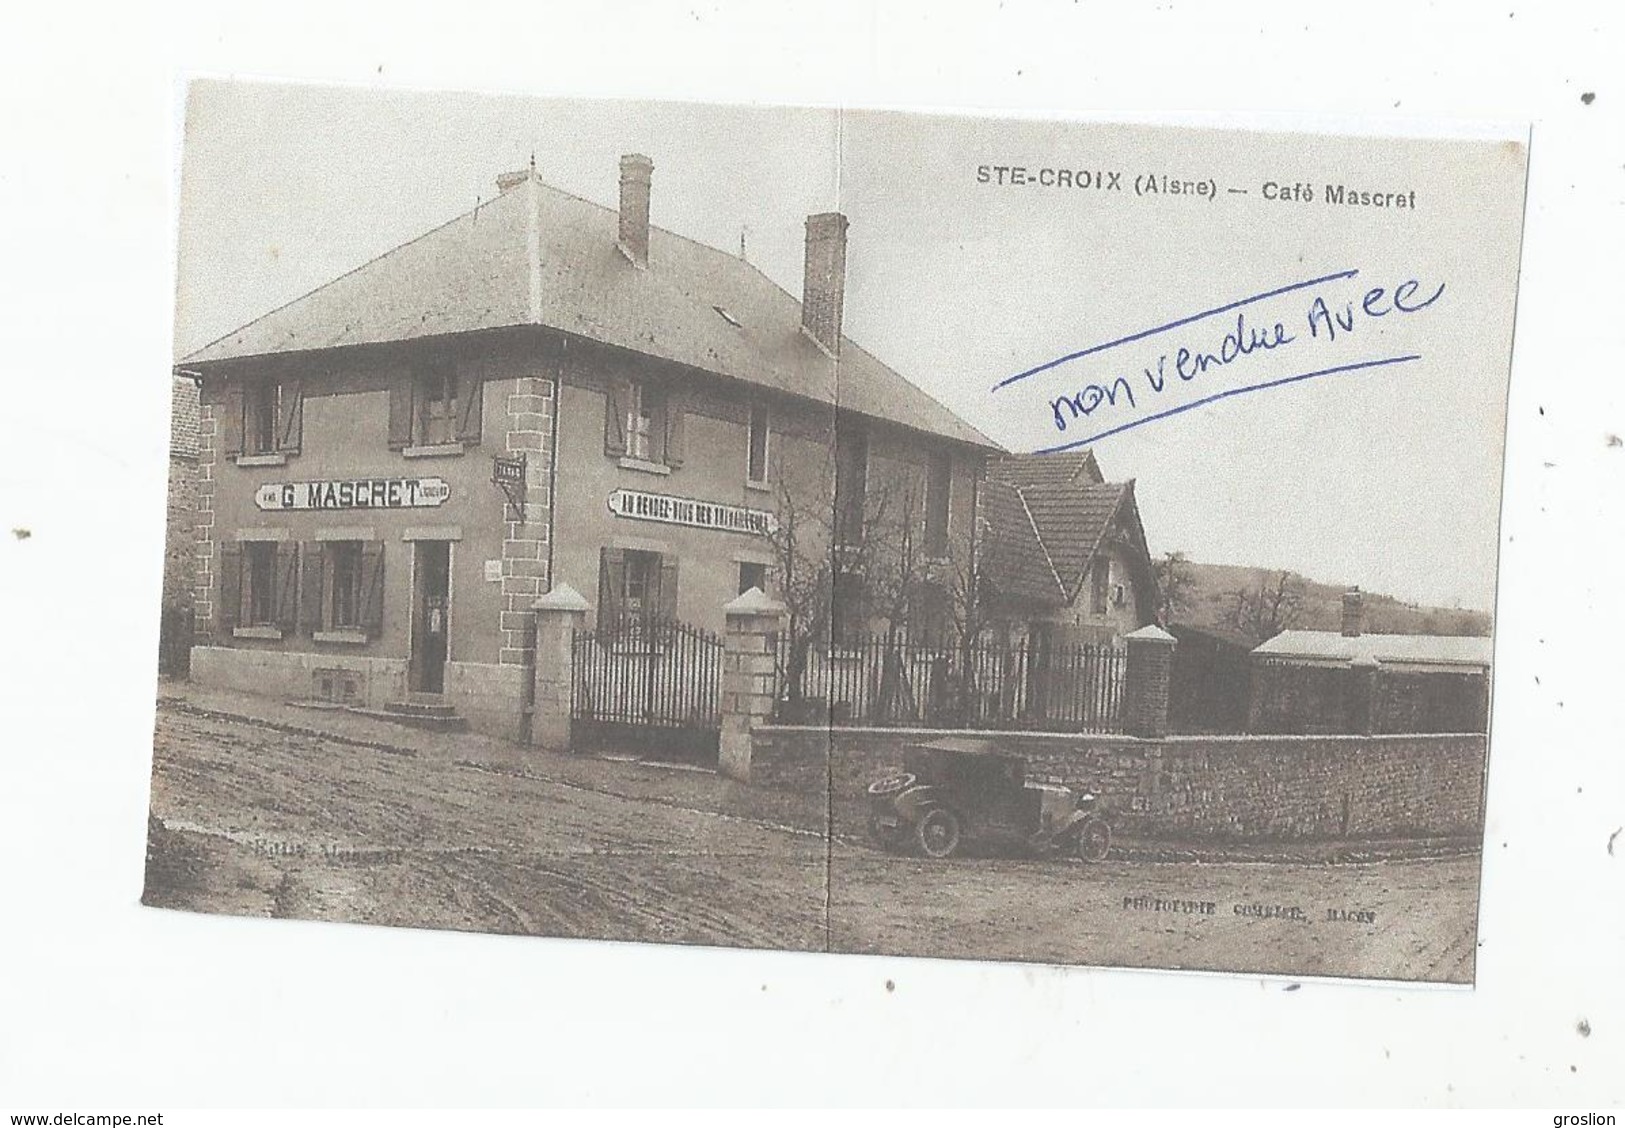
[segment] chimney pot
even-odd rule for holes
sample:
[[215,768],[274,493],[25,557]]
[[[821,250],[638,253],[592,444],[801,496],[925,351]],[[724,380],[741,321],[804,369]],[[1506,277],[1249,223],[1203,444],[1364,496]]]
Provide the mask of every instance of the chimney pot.
[[807,216],[802,319],[804,329],[830,356],[838,355],[842,336],[846,251],[847,218],[837,211]]
[[1343,637],[1359,637],[1364,632],[1364,620],[1363,597],[1357,585],[1342,595],[1342,626],[1341,633]]
[[647,268],[649,249],[650,197],[653,163],[649,157],[641,154],[625,154],[620,159],[619,230],[618,246],[631,262],[639,268]]

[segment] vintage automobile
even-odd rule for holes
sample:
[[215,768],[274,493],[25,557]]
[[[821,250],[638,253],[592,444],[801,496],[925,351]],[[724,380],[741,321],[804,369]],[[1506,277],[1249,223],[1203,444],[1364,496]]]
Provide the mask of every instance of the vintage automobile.
[[1095,796],[1062,786],[1026,782],[1024,761],[1014,755],[1000,754],[975,741],[948,741],[905,748],[903,768],[891,770],[868,786],[870,831],[882,847],[896,852],[911,846],[930,858],[950,858],[968,841],[1019,846],[1039,854],[1067,851],[1088,862],[1102,861],[1110,851],[1111,831]]

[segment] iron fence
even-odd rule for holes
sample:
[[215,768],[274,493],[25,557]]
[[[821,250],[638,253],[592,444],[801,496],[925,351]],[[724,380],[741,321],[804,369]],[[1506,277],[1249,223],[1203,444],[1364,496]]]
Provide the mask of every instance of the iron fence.
[[629,617],[593,630],[579,630],[573,633],[572,717],[578,720],[626,725],[715,729],[720,726],[720,685],[723,662],[723,642],[717,634],[676,621]]
[[940,643],[883,635],[860,636],[835,647],[781,635],[776,642],[778,686],[776,716],[781,721],[898,727],[1017,729],[1089,732],[1118,731],[1121,719],[1126,652],[1108,645],[1043,643],[1004,644],[986,639]]

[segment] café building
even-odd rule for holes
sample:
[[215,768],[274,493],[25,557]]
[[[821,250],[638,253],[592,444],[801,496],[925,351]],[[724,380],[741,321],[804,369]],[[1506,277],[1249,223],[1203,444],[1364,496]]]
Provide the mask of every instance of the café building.
[[618,208],[602,206],[543,184],[534,167],[500,177],[497,197],[179,360],[175,371],[200,383],[192,672],[195,681],[294,699],[320,699],[370,709],[434,702],[480,732],[523,739],[534,672],[534,601],[561,583],[585,595],[598,623],[641,614],[720,631],[725,603],[754,586],[772,594],[781,582],[773,535],[782,521],[831,507],[837,491],[849,510],[876,481],[906,479],[917,489],[920,546],[946,569],[972,552],[978,490],[995,444],[842,333],[848,221],[836,212],[807,217],[803,290],[799,300],[740,257],[650,225],[651,160],[631,154],[620,159]]

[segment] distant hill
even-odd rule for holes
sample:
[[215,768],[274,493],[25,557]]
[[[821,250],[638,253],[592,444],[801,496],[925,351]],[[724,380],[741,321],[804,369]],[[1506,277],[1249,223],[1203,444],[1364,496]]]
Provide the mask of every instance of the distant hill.
[[[1273,592],[1282,570],[1191,562],[1187,565],[1193,582],[1187,610],[1176,616],[1176,621],[1198,627],[1223,628],[1255,636],[1259,632],[1243,629],[1236,618],[1237,594],[1242,591],[1257,592],[1261,585]],[[1366,632],[1375,633],[1489,636],[1492,616],[1485,612],[1410,604],[1377,592],[1363,591]],[[1288,571],[1288,586],[1299,593],[1298,611],[1289,628],[1313,630],[1340,630],[1342,597],[1348,585],[1324,583]]]

